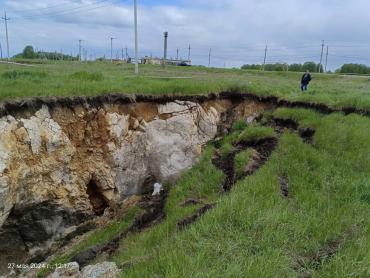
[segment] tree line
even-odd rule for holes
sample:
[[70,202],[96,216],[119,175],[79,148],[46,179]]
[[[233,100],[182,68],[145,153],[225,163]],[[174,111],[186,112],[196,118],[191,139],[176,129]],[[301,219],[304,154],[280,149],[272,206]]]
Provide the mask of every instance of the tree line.
[[[286,64],[280,63],[270,64],[266,64],[264,68],[265,71],[282,71],[303,72],[307,70],[311,72],[318,72],[320,66],[314,62],[306,62],[302,64]],[[344,74],[370,74],[370,67],[363,64],[347,63],[349,64],[343,64],[340,68],[335,71],[335,73]],[[251,70],[262,70],[264,65],[259,64],[245,64],[240,68]],[[323,72],[323,68],[321,65],[321,72]]]
[[54,52],[36,51],[35,52],[33,47],[29,45],[24,48],[23,52],[13,56],[13,58],[30,59],[36,59],[57,60],[67,60],[74,61],[79,60],[79,56],[76,56],[66,55],[62,53]]
[[279,63],[271,64],[267,64],[264,66],[260,64],[246,64],[241,67],[241,69],[257,70],[261,70],[263,69],[266,71],[284,71],[303,72],[307,70],[311,72],[318,72],[319,70],[323,73],[323,69],[322,65],[317,64],[314,62],[306,62],[302,64],[295,63],[293,64]]
[[336,73],[351,74],[370,74],[370,67],[362,64],[358,64],[350,63],[348,64],[344,64],[340,69],[336,70]]

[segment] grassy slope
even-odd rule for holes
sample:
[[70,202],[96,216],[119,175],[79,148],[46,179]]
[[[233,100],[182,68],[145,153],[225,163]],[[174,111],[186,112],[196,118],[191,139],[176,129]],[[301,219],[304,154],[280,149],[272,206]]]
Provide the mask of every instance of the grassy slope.
[[[114,258],[118,263],[129,261],[134,262],[133,266],[124,269],[121,277],[297,277],[303,273],[310,273],[314,277],[369,277],[370,273],[370,174],[370,148],[368,141],[370,134],[370,123],[368,119],[355,115],[345,117],[339,114],[323,116],[307,110],[280,109],[275,113],[281,117],[296,118],[305,125],[315,127],[317,132],[313,146],[302,143],[301,139],[295,134],[288,133],[282,136],[278,148],[266,165],[253,176],[239,182],[231,193],[220,198],[217,207],[183,232],[174,233],[176,220],[186,213],[179,207],[179,203],[192,191],[197,197],[202,190],[212,199],[218,196],[217,191],[222,179],[210,163],[210,148],[206,153],[203,161],[187,174],[174,189],[167,207],[168,219],[162,224],[152,229],[124,240],[118,253]],[[318,266],[308,260],[321,252],[325,246],[343,237],[345,238],[332,258],[323,261]],[[283,198],[279,191],[279,176],[286,176],[291,198]],[[300,266],[297,261],[303,262]]]
[[[313,80],[309,93],[303,94],[299,92],[300,73],[247,71],[227,69],[211,69],[196,67],[168,67],[164,69],[158,66],[141,65],[141,76],[136,78],[133,74],[133,69],[131,65],[114,64],[99,62],[80,63],[76,62],[62,62],[54,63],[50,62],[43,64],[37,64],[32,67],[0,64],[0,100],[40,96],[60,96],[93,95],[116,92],[150,94],[193,94],[216,93],[223,91],[237,91],[250,92],[262,95],[273,95],[290,100],[299,100],[324,103],[334,107],[340,107],[347,106],[370,109],[370,83],[368,77],[363,77],[316,74],[313,75]],[[79,73],[83,71],[96,74],[92,76]],[[13,74],[15,70],[19,74]]]

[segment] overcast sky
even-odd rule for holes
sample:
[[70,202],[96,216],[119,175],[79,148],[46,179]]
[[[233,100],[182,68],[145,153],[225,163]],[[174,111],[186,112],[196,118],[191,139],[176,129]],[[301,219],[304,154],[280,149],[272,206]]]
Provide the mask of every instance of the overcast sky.
[[[343,63],[352,62],[370,64],[370,0],[341,1],[337,0],[223,0],[138,0],[139,8],[139,38],[140,56],[148,55],[163,56],[163,31],[169,31],[169,57],[175,57],[177,47],[181,57],[188,57],[188,44],[191,44],[191,56],[193,63],[207,65],[209,48],[213,48],[211,65],[221,67],[238,67],[245,63],[262,63],[265,45],[268,45],[268,62],[297,62],[312,61],[319,62],[320,58],[322,39],[329,48],[328,67],[334,70]],[[129,54],[133,57],[133,0],[0,0],[0,10],[5,10],[11,19],[8,23],[11,55],[21,52],[24,46],[29,44],[38,49],[78,54],[78,39],[84,40],[83,46],[92,57],[110,56],[110,37],[118,38],[114,41],[115,55],[126,45],[129,49]],[[4,22],[0,24],[0,41],[5,53],[5,33]]]

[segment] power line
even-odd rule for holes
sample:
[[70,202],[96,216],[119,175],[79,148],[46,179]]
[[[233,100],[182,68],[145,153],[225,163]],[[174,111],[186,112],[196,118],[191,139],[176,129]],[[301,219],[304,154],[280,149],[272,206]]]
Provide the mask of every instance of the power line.
[[45,7],[41,8],[36,8],[21,10],[16,10],[17,12],[24,13],[32,12],[38,10],[38,11],[51,9],[64,6],[72,4],[70,3],[62,3],[64,4],[59,4]]
[[137,16],[137,0],[134,0],[134,24],[135,42],[135,74],[139,74],[138,54],[138,39]]
[[10,58],[9,51],[10,53],[9,48],[9,43],[8,32],[8,28],[7,21],[8,21],[11,19],[7,17],[6,11],[3,13],[5,14],[4,17],[1,18],[4,20],[5,24],[6,35],[7,51],[7,60],[11,59]]
[[110,38],[111,48],[111,64],[113,61],[113,40],[117,38],[112,37]]
[[79,42],[79,61],[83,60],[81,58],[81,53],[82,41],[84,41],[80,39]]
[[71,11],[73,11],[85,8],[86,7],[92,6],[103,3],[108,1],[110,0],[100,0],[89,4],[83,5],[76,7],[61,10],[38,14],[26,16],[27,17],[39,16],[43,16],[58,15],[60,13],[65,13]]
[[329,53],[329,46],[327,46],[326,56],[325,65],[325,73],[327,70],[328,57]]
[[324,48],[325,44],[323,39],[322,44],[321,53],[319,67],[318,72],[321,73],[321,71],[322,64],[323,58]]
[[264,55],[264,59],[262,71],[263,70],[264,72],[265,68],[267,55],[267,51],[268,49],[266,44]]
[[[49,13],[44,13],[37,15],[22,16],[17,18],[26,19],[45,18],[53,16],[72,14],[77,14],[83,12],[94,10],[108,6],[113,4],[119,0],[100,0],[102,1],[97,1],[93,3],[73,8],[64,10],[62,11],[57,11]],[[110,2],[104,5],[96,6],[95,5],[103,3],[108,1]]]
[[211,56],[212,50],[210,47],[209,52],[209,60],[208,67],[212,66],[211,65]]
[[191,53],[191,46],[189,43],[188,52],[188,61],[190,61]]

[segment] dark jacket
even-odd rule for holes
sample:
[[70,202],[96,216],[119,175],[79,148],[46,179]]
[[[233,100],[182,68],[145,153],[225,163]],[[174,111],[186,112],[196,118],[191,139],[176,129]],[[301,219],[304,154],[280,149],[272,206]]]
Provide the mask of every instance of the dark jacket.
[[306,85],[310,84],[309,83],[312,79],[310,73],[305,73],[302,77],[301,84]]

